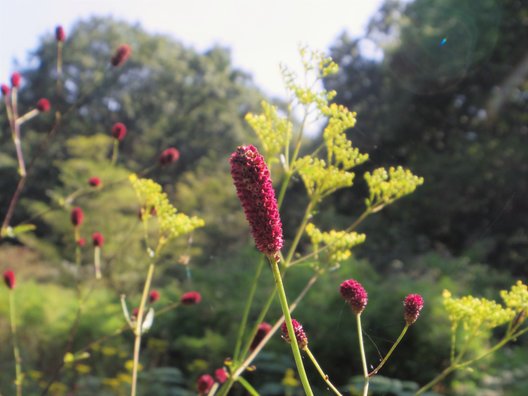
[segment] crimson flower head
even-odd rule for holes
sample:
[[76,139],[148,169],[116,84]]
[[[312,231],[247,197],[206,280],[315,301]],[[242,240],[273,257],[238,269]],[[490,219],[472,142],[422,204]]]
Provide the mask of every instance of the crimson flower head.
[[97,177],[93,176],[95,177],[90,177],[88,180],[88,184],[93,187],[99,187],[101,184],[101,179],[98,177]]
[[404,307],[404,318],[408,326],[415,323],[419,316],[420,312],[424,305],[424,301],[421,295],[417,294],[409,294],[405,299],[403,303]]
[[111,59],[111,63],[114,67],[118,67],[124,64],[130,56],[132,51],[130,46],[126,44],[121,44],[118,48],[114,54]]
[[6,96],[8,95],[10,90],[8,85],[5,84],[1,84],[1,88],[0,88],[3,95]]
[[76,242],[79,247],[84,247],[86,243],[86,239],[84,238],[79,238]]
[[104,239],[102,234],[98,232],[94,232],[92,235],[92,240],[94,248],[95,247],[102,247],[104,243]]
[[65,33],[64,28],[60,25],[58,25],[55,30],[55,35],[57,42],[64,42],[65,38]]
[[45,98],[40,98],[42,99],[39,99],[36,106],[39,112],[47,112],[50,110],[51,106],[49,100]]
[[189,291],[191,292],[184,293],[181,298],[180,302],[185,305],[192,305],[200,303],[202,298],[200,293],[196,291]]
[[79,207],[75,207],[71,212],[71,221],[74,226],[80,226],[82,223],[84,218],[84,214],[81,208]]
[[4,281],[7,287],[12,290],[15,286],[15,281],[16,281],[14,272],[11,270],[6,270],[3,275],[4,279]]
[[16,72],[14,72],[11,76],[11,83],[12,87],[14,87],[18,88],[20,84],[21,80],[21,76],[20,73]]
[[201,395],[207,394],[210,390],[214,384],[214,380],[211,375],[208,374],[204,374],[198,378],[197,381],[196,385],[199,393]]
[[272,327],[269,323],[265,322],[263,322],[258,325],[257,331],[254,337],[250,346],[250,350],[254,350],[262,341],[266,335],[270,332]]
[[218,383],[222,384],[227,381],[228,375],[228,374],[226,370],[222,367],[215,370],[214,374],[215,378]]
[[366,306],[368,301],[368,295],[362,285],[357,281],[353,279],[349,279],[340,284],[340,292],[343,298],[349,305],[354,313],[358,315],[362,313]]
[[168,165],[177,161],[178,160],[180,155],[178,150],[173,147],[171,147],[166,149],[162,152],[160,156],[159,161],[162,166]]
[[149,294],[149,302],[152,304],[159,300],[160,296],[160,293],[156,290],[151,290]]
[[237,192],[238,197],[242,205],[258,250],[267,255],[275,255],[281,250],[283,243],[282,225],[272,184],[269,170],[263,157],[253,145],[239,146],[230,158],[231,168],[231,173]]
[[[295,335],[299,348],[302,349],[306,348],[308,344],[308,340],[302,326],[299,322],[292,318],[292,323]],[[286,342],[290,343],[291,342],[285,321],[281,326],[282,337]]]
[[116,139],[120,141],[123,140],[126,135],[127,131],[125,124],[118,122],[113,125],[112,130],[112,136]]

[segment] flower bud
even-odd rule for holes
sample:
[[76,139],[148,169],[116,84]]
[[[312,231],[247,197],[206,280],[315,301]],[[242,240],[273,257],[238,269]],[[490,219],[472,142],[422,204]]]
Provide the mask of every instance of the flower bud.
[[39,112],[47,112],[49,111],[51,106],[49,100],[45,98],[41,98],[40,101],[39,99],[36,106]]
[[4,279],[4,281],[7,287],[12,290],[15,286],[15,281],[16,281],[14,272],[11,270],[6,270],[3,275]]
[[154,303],[159,300],[160,296],[160,293],[156,290],[151,290],[149,294],[149,303],[153,304]]
[[358,315],[362,313],[366,306],[368,301],[368,295],[362,285],[357,281],[353,279],[349,279],[340,284],[340,292],[343,298],[349,305],[354,313]]
[[253,145],[239,147],[230,157],[231,173],[237,192],[238,197],[242,205],[258,250],[267,255],[274,255],[278,253],[283,245],[282,225],[272,184],[269,170],[263,157]]
[[111,63],[114,67],[118,67],[124,64],[130,56],[131,54],[131,50],[130,46],[126,44],[121,44],[118,48],[111,59]]
[[11,76],[11,83],[12,87],[18,88],[20,84],[21,80],[21,76],[20,73],[16,72],[14,72]]
[[81,208],[79,207],[75,207],[71,212],[71,221],[74,226],[80,226],[82,223],[84,218],[84,214]]
[[258,325],[257,331],[254,337],[250,346],[250,350],[254,350],[262,341],[267,334],[271,331],[272,327],[269,323],[265,322],[263,322]]
[[215,370],[214,374],[215,378],[218,383],[222,384],[227,381],[228,375],[227,371],[223,367]]
[[0,88],[3,95],[6,96],[8,95],[10,90],[9,86],[5,84],[1,84],[1,87]]
[[200,293],[196,291],[189,291],[191,292],[184,293],[181,298],[180,301],[183,305],[192,305],[200,303],[202,298]]
[[424,301],[421,295],[417,294],[409,294],[405,299],[403,303],[404,307],[404,318],[408,326],[415,323],[419,316],[420,312],[424,305]]
[[64,42],[65,38],[65,33],[64,28],[60,25],[58,25],[55,30],[55,35],[57,42]]
[[198,378],[196,385],[199,393],[200,395],[204,395],[208,393],[214,384],[214,379],[208,374],[204,374]]
[[101,179],[98,177],[97,177],[93,176],[95,177],[90,177],[88,180],[88,184],[93,187],[99,187],[101,184]]
[[86,243],[86,239],[85,238],[81,238],[76,241],[76,242],[79,247],[84,247]]
[[[302,326],[299,322],[292,318],[292,324],[297,342],[300,349],[306,348],[308,344],[308,340]],[[286,322],[284,322],[281,326],[282,337],[286,342],[290,343],[291,341],[288,332]]]
[[112,130],[112,136],[116,139],[120,141],[123,140],[126,135],[127,131],[126,127],[123,123],[119,122],[113,125]]
[[94,232],[92,235],[93,246],[96,247],[102,247],[104,243],[104,239],[102,234],[98,232]]
[[180,155],[178,150],[175,148],[171,147],[166,149],[161,153],[159,160],[161,166],[169,165],[170,164],[176,162],[179,158]]

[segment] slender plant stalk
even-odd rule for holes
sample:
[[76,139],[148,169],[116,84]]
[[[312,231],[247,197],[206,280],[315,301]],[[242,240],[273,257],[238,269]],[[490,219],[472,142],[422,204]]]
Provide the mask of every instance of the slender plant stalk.
[[338,391],[338,390],[331,382],[329,379],[328,375],[324,373],[308,346],[304,348],[304,351],[308,356],[309,357],[316,368],[318,372],[322,378],[328,386],[336,395],[341,396],[343,395]]
[[142,296],[139,308],[138,310],[136,327],[134,330],[135,340],[134,345],[133,364],[132,377],[131,392],[131,396],[135,396],[137,391],[137,377],[139,361],[140,349],[141,345],[142,327],[143,318],[144,310],[147,300],[155,268],[154,261],[149,266],[147,276],[145,282]]
[[363,392],[362,396],[368,396],[369,382],[370,381],[365,381],[363,388]]
[[357,328],[359,345],[362,363],[364,377],[367,382],[369,378],[368,373],[367,364],[365,355],[364,344],[362,333],[361,318],[361,314],[357,314],[356,316]]
[[101,250],[99,246],[95,246],[94,249],[94,260],[95,278],[98,280],[102,278],[101,271]]
[[22,362],[18,342],[16,322],[16,311],[14,299],[14,291],[10,288],[9,293],[10,317],[10,321],[12,336],[13,353],[15,362],[15,376],[16,392],[17,396],[22,396],[23,375],[22,370]]
[[284,262],[284,267],[288,268],[292,264],[290,264],[299,242],[304,232],[307,223],[309,219],[315,203],[316,201],[313,197],[307,206],[304,214],[303,218],[288,252],[288,253]]
[[403,338],[407,331],[410,325],[406,324],[401,333],[386,355],[377,367],[368,374],[369,377],[376,375],[386,362],[387,362],[391,355],[394,351]]
[[303,365],[302,358],[296,338],[292,323],[292,321],[284,288],[282,281],[282,277],[279,269],[278,262],[275,258],[269,256],[269,259],[275,281],[280,303],[285,319],[286,325],[290,339],[290,343],[294,359],[296,363],[298,373],[305,392],[307,396],[313,396],[313,394]]
[[242,340],[244,336],[247,324],[248,318],[256,291],[259,279],[265,264],[265,260],[263,256],[261,256],[255,274],[248,297],[246,303],[241,322],[236,342],[235,351],[234,350],[233,360],[237,363],[240,356],[240,352],[242,344]]
[[242,385],[251,396],[260,396],[259,394],[251,384],[246,380],[242,377],[239,377],[237,381]]
[[118,157],[119,145],[119,140],[115,139],[114,138],[113,146],[111,162],[112,165],[115,165],[117,161]]

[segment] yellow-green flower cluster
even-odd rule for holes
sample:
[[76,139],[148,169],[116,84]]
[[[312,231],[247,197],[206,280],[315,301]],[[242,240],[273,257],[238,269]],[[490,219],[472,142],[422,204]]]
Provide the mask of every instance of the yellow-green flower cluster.
[[264,156],[270,163],[278,160],[277,156],[281,153],[288,144],[292,136],[292,125],[289,120],[279,115],[276,107],[262,100],[263,113],[259,115],[249,113],[244,117],[255,132],[259,139],[264,150]]
[[319,248],[319,245],[323,244],[328,247],[327,253],[328,253],[330,261],[335,263],[343,261],[347,259],[351,256],[351,249],[355,246],[364,242],[366,238],[366,235],[353,232],[340,231],[332,230],[328,232],[324,232],[318,229],[313,223],[309,223],[306,227],[306,232],[310,238],[316,252]]
[[461,324],[468,335],[475,336],[481,333],[509,322],[514,318],[515,312],[509,308],[505,308],[494,301],[481,298],[476,298],[472,296],[465,296],[461,298],[452,298],[451,293],[446,290],[443,293],[443,302],[453,328],[457,328]]
[[506,306],[516,311],[516,312],[523,311],[528,312],[528,286],[524,284],[519,280],[516,284],[512,286],[510,291],[503,290],[500,294],[505,303]]
[[135,174],[131,174],[129,177],[131,183],[139,199],[142,209],[142,219],[145,223],[151,215],[153,208],[159,225],[160,237],[166,242],[177,237],[188,233],[199,227],[203,226],[204,222],[201,218],[195,217],[190,217],[181,213],[177,213],[177,209],[170,203],[166,194],[162,191],[162,187],[152,180],[139,178]]
[[366,199],[366,206],[372,211],[376,211],[381,209],[386,205],[391,203],[398,199],[415,191],[416,187],[424,183],[423,178],[413,175],[410,170],[403,169],[400,165],[396,168],[390,167],[388,171],[384,168],[378,168],[371,173],[367,171],[364,176],[369,187],[370,197]]

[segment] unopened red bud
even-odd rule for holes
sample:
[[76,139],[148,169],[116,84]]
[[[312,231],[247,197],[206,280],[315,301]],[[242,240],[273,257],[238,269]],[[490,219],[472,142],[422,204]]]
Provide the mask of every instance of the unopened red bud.
[[2,84],[0,89],[1,89],[2,94],[5,96],[7,96],[9,93],[10,89],[8,85],[4,84]]
[[86,243],[86,239],[85,238],[81,238],[76,241],[76,242],[79,247],[84,247]]
[[160,296],[160,293],[156,290],[151,290],[149,294],[149,302],[152,304],[159,300]]
[[50,110],[51,106],[49,100],[45,98],[42,98],[38,101],[36,106],[40,113],[41,112],[47,112]]
[[95,177],[90,177],[88,180],[88,184],[93,187],[99,187],[101,184],[101,179],[98,177],[97,177],[93,176]]
[[113,125],[112,130],[112,136],[116,139],[120,141],[123,140],[127,133],[127,129],[124,123],[118,122]]
[[[302,326],[299,322],[292,318],[292,324],[296,340],[298,345],[300,349],[306,348],[308,344],[308,340]],[[286,322],[284,322],[281,327],[282,337],[286,342],[291,343],[291,340],[287,328]]]
[[11,83],[12,87],[14,87],[18,88],[20,84],[21,80],[21,76],[20,73],[16,72],[14,72],[11,76]]
[[200,395],[204,395],[208,393],[214,384],[214,380],[211,375],[207,374],[203,374],[205,375],[200,376],[197,380],[196,386]]
[[192,305],[200,303],[202,298],[200,293],[196,291],[189,291],[191,292],[184,293],[181,298],[180,302],[185,305]]
[[343,282],[340,286],[340,292],[344,300],[348,303],[352,310],[356,315],[361,314],[365,308],[368,302],[368,295],[362,285],[357,281],[353,279],[350,279]]
[[98,232],[96,232],[92,234],[92,238],[93,246],[96,247],[102,247],[104,243],[104,239],[102,234]]
[[11,270],[6,270],[3,275],[6,286],[10,289],[14,289],[16,280],[14,272]]
[[130,46],[126,44],[121,44],[118,48],[111,59],[111,63],[114,67],[118,67],[124,64],[130,56],[131,54],[131,50]]
[[409,294],[405,299],[403,303],[404,305],[404,318],[408,326],[415,323],[419,316],[424,304],[424,301],[421,295],[417,294]]
[[272,327],[269,323],[265,322],[263,322],[258,325],[257,331],[254,337],[250,346],[250,350],[254,350],[262,341],[267,334],[271,331]]
[[168,165],[177,161],[178,160],[180,155],[178,150],[173,147],[171,147],[166,149],[162,152],[160,156],[159,161],[162,166]]
[[75,207],[77,208],[72,209],[71,214],[71,221],[74,226],[80,226],[82,223],[84,218],[84,214],[81,208],[79,207]]
[[227,371],[223,367],[221,368],[216,369],[214,373],[216,381],[221,384],[222,384],[227,381],[228,375]]
[[65,38],[65,33],[64,28],[60,25],[58,25],[55,30],[55,36],[57,41],[60,42],[64,42]]

